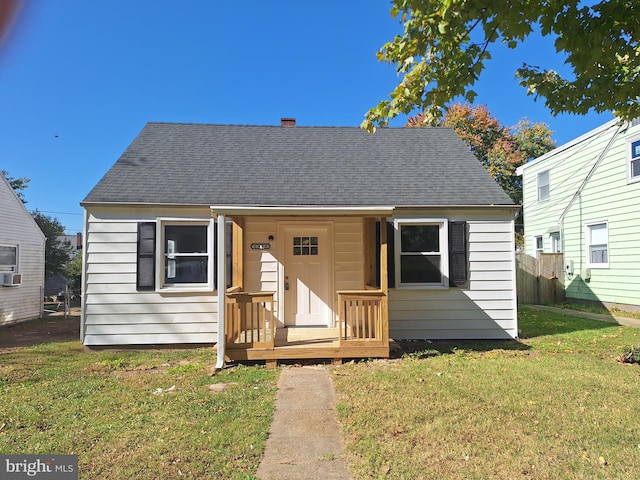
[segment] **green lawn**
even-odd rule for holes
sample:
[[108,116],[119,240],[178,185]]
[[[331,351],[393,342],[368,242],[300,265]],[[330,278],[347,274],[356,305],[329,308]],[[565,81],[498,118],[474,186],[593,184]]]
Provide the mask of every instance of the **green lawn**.
[[[332,368],[338,399],[337,409],[346,444],[346,457],[354,478],[427,479],[459,478],[586,479],[636,478],[640,469],[640,366],[617,363],[617,355],[640,341],[640,329],[522,308],[520,315],[521,340],[517,342],[410,343],[402,360],[357,362]],[[215,357],[211,349],[109,352],[86,352],[77,340],[17,348],[0,355],[0,453],[79,454],[80,478],[148,479],[165,478],[253,478],[262,453],[273,412],[278,371],[258,366],[233,367],[212,378],[209,374]],[[212,383],[226,383],[225,392],[215,393],[208,389]]]
[[640,471],[640,366],[618,363],[615,357],[627,348],[640,342],[640,329],[627,327],[523,308],[520,313],[521,342],[475,342],[408,344],[413,351],[400,360],[363,362],[345,365],[333,370],[338,399],[337,408],[346,443],[348,461],[354,478],[427,479],[459,478],[470,479],[599,479],[637,478]]
[[[262,367],[234,367],[212,378],[209,374],[216,354],[210,349],[127,352],[85,352],[78,341],[19,348],[0,356],[0,452],[4,454],[78,454],[80,478],[96,479],[221,478],[252,478],[260,460],[273,412],[278,371],[268,371]],[[225,392],[215,393],[208,389],[212,383],[227,383]]]

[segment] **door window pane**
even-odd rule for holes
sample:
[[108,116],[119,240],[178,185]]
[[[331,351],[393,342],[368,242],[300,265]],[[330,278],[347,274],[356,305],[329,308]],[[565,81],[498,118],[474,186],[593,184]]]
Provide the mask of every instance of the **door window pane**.
[[296,256],[319,255],[318,237],[304,236],[300,236],[298,237],[293,237],[293,255]]

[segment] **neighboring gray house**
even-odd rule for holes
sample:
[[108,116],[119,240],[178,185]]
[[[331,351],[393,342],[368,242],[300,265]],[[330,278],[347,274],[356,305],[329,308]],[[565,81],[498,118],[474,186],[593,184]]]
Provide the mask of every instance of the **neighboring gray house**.
[[0,172],[0,325],[11,324],[40,317],[43,305],[42,291],[44,280],[45,250],[45,237],[21,201],[4,176]]
[[564,253],[564,279],[567,301],[597,302],[606,306],[617,306],[627,310],[640,310],[640,212],[638,205],[640,198],[640,122],[621,122],[613,120],[595,129],[519,168],[516,172],[523,177],[523,198],[525,253],[534,256],[541,252]]
[[[388,339],[509,339],[517,337],[514,243],[514,205],[450,128],[387,128],[370,135],[358,128],[149,123],[82,202],[86,212],[81,340],[87,346],[195,343],[219,343],[232,358],[272,358],[388,356]],[[306,353],[293,349],[292,332],[314,336]],[[340,346],[321,343],[329,330],[340,327]],[[259,310],[247,314],[247,304]],[[227,294],[219,285],[232,287]]]
[[72,250],[70,255],[70,259],[73,260],[77,256],[79,251],[82,249],[83,241],[82,237],[82,233],[79,232],[74,235],[61,235],[57,237],[60,243],[65,243],[71,245]]

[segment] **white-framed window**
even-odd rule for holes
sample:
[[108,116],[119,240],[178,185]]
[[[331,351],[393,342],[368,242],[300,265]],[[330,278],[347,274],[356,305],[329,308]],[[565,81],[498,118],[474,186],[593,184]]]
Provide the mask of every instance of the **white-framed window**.
[[629,182],[636,182],[640,181],[640,137],[637,136],[628,140],[627,144],[628,146],[627,157],[628,155],[628,176]]
[[560,233],[558,232],[552,232],[551,234],[550,232],[551,248],[551,253],[561,253],[562,249],[560,239]]
[[586,224],[586,231],[585,235],[587,246],[586,250],[587,256],[587,266],[591,268],[605,268],[609,267],[608,236],[608,222],[599,222],[599,223]]
[[18,245],[12,245],[2,244],[0,247],[0,272],[18,272]]
[[537,174],[537,183],[538,201],[543,201],[549,199],[550,189],[549,170],[546,170]]
[[157,259],[159,264],[156,270],[159,281],[155,284],[161,289],[194,290],[212,290],[214,283],[214,230],[212,221],[191,221],[168,219],[158,219],[158,254]]
[[534,237],[534,243],[536,258],[538,254],[543,252],[544,250],[544,246],[543,237],[542,235],[538,235]]
[[449,268],[448,253],[448,224],[446,219],[395,219],[394,224],[394,244],[396,288],[441,288],[448,287]]

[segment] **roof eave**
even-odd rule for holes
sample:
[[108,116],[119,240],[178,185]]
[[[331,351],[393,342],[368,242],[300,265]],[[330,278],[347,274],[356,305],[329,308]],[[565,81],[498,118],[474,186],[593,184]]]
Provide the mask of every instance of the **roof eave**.
[[566,150],[605,131],[619,123],[621,119],[616,118],[580,136],[566,143],[523,165],[519,166],[516,170],[516,175],[522,176],[525,169],[537,164]]
[[100,207],[128,207],[139,208],[143,207],[154,208],[160,207],[199,208],[207,207],[214,213],[229,215],[277,215],[281,214],[292,215],[345,215],[384,216],[392,215],[395,210],[420,209],[446,209],[450,208],[461,209],[502,209],[517,210],[521,206],[512,204],[430,204],[396,205],[269,205],[219,205],[183,203],[147,203],[125,202],[81,202],[80,205],[85,208]]

